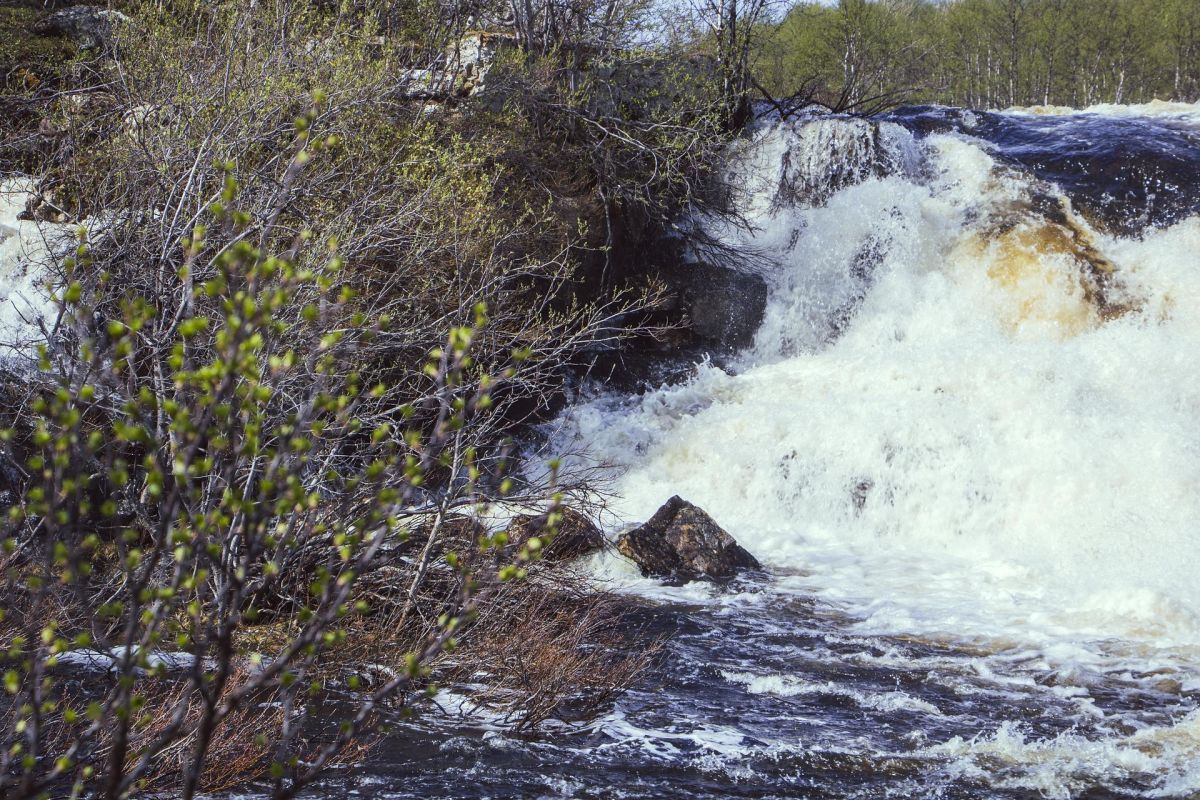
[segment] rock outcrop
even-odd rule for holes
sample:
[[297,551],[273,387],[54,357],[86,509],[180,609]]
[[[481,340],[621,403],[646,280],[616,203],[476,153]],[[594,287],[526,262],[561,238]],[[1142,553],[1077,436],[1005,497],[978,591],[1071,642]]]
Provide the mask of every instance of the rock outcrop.
[[405,70],[401,77],[400,93],[406,98],[443,102],[453,98],[462,98],[476,95],[484,90],[486,78],[497,58],[502,52],[516,48],[516,39],[507,33],[472,32],[451,43],[437,61],[426,68],[414,68]]
[[37,21],[32,27],[33,32],[43,36],[58,36],[70,39],[83,49],[106,50],[111,46],[114,25],[128,20],[124,14],[111,10],[89,6],[73,6],[53,13]]
[[617,550],[637,564],[644,575],[672,578],[686,581],[705,578],[718,579],[733,577],[740,569],[761,567],[759,562],[743,548],[703,510],[675,495],[663,505],[647,523],[621,536],[617,543]]
[[669,285],[677,292],[681,311],[691,334],[706,349],[732,353],[753,344],[755,334],[762,321],[768,298],[768,288],[765,280],[759,275],[705,263],[680,264],[666,275]]
[[542,549],[542,559],[559,563],[600,551],[606,546],[606,540],[600,529],[584,515],[570,508],[560,508],[558,512],[561,516],[552,538],[547,536],[547,515],[530,516],[524,515],[514,518],[507,529],[510,542],[519,545],[534,535],[551,541]]

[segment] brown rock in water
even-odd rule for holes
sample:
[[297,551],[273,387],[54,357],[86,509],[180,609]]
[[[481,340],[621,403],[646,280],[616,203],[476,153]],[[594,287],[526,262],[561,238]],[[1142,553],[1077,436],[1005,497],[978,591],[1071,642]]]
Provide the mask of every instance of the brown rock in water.
[[[572,509],[564,507],[557,510],[561,516],[552,539],[542,552],[542,558],[549,561],[565,561],[594,553],[604,548],[606,541],[600,529],[584,515]],[[511,542],[519,545],[533,535],[547,540],[546,519],[545,514],[534,516],[519,516],[513,519],[506,531]]]
[[760,568],[759,562],[743,548],[703,510],[675,495],[661,507],[650,520],[640,527],[623,535],[617,542],[617,549],[639,565],[643,574],[692,580],[700,578],[729,578],[742,568]]

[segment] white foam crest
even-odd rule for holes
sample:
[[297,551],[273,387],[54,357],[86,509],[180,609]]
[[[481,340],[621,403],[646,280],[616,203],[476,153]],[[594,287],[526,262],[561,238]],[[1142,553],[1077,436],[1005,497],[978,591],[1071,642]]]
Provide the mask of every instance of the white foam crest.
[[670,760],[697,747],[716,755],[731,758],[744,758],[753,748],[746,743],[746,735],[734,727],[697,722],[683,721],[669,729],[642,726],[628,717],[619,705],[613,712],[597,721],[594,727],[610,737],[611,742],[595,745],[596,750],[636,745],[652,756],[666,760]]
[[1083,114],[1117,117],[1169,117],[1190,119],[1200,123],[1200,103],[1190,103],[1155,99],[1146,103],[1136,104],[1125,104],[1105,103],[1079,108],[1055,105],[1041,105],[1006,108],[1002,113],[1016,115],[1039,116],[1069,116]]
[[914,712],[934,716],[944,716],[934,704],[898,691],[877,693],[857,691],[842,684],[830,682],[817,683],[803,680],[794,676],[773,674],[767,675],[733,671],[721,671],[725,680],[745,686],[751,694],[764,694],[782,697],[793,697],[809,695],[819,695],[845,698],[862,708],[883,712]]
[[1188,797],[1200,789],[1200,712],[1193,712],[1173,725],[1145,729],[1126,736],[1091,739],[1072,733],[1064,733],[1049,739],[1029,737],[1017,723],[1006,722],[993,734],[968,740],[959,736],[927,749],[927,754],[951,759],[950,771],[960,777],[982,779],[999,788],[1034,790],[1048,798],[1071,798],[1086,789],[1099,785],[1119,787],[1135,782],[1149,787],[1145,794],[1152,797]]
[[752,250],[776,261],[794,246],[807,222],[796,210],[820,206],[838,190],[874,177],[895,174],[915,174],[920,165],[920,149],[911,133],[897,124],[819,114],[804,114],[787,121],[768,116],[754,124],[747,138],[733,143],[724,178],[741,221],[736,224],[724,219],[699,220],[709,235],[731,246]]

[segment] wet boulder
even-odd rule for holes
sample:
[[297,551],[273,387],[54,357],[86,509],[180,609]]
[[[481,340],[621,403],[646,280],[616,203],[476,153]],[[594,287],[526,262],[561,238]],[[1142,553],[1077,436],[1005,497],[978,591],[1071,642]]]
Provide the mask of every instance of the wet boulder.
[[542,549],[542,559],[553,562],[563,562],[598,552],[606,546],[606,540],[601,530],[588,518],[574,509],[562,507],[557,510],[559,517],[551,537],[548,525],[549,521],[546,514],[533,516],[523,515],[513,519],[506,531],[512,544],[521,545],[534,535],[550,542]]
[[702,342],[725,350],[737,350],[750,346],[764,315],[768,297],[767,284],[761,276],[724,267],[695,262],[677,270],[673,277],[680,294],[680,300],[694,336]]
[[760,568],[759,562],[743,548],[703,510],[675,495],[669,500],[642,526],[624,534],[617,542],[617,550],[637,564],[644,575],[689,580],[733,577],[742,568]]
[[720,367],[728,364],[731,357],[754,344],[755,337],[765,315],[769,294],[767,282],[761,275],[702,261],[689,261],[681,254],[664,245],[658,253],[660,266],[652,273],[664,290],[655,303],[639,314],[633,314],[616,321],[621,327],[640,328],[642,332],[615,345],[617,336],[589,350],[588,378],[601,380],[620,391],[636,392],[686,380],[695,373],[696,364],[709,359]]
[[716,356],[737,352],[753,344],[755,335],[764,317],[769,295],[768,284],[762,274],[717,263],[720,259],[695,260],[680,251],[665,256],[657,274],[667,291],[661,302],[655,309],[651,324],[672,332],[671,336],[660,335],[656,343],[674,352],[705,353]]

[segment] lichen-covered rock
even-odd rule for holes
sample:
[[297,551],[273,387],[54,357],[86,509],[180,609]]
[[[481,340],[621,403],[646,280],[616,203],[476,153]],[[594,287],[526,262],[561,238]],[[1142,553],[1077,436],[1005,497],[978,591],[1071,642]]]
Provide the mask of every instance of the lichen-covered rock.
[[542,558],[548,561],[561,562],[598,552],[605,547],[606,541],[602,532],[594,523],[581,513],[569,508],[561,508],[557,511],[561,516],[552,537],[547,537],[547,515],[528,516],[524,515],[514,518],[507,529],[510,542],[520,545],[533,536],[551,539],[542,552]]
[[56,223],[64,223],[69,221],[69,216],[63,208],[63,203],[55,194],[52,189],[46,188],[39,192],[31,193],[26,203],[25,209],[16,216],[19,221],[40,221]]
[[32,27],[33,32],[45,36],[59,36],[74,40],[80,48],[97,50],[110,48],[114,24],[129,20],[124,14],[111,10],[89,6],[73,6],[53,13],[37,21]]
[[637,563],[643,574],[687,580],[733,577],[739,569],[760,567],[759,562],[743,548],[703,510],[675,495],[644,525],[623,535],[617,542],[618,551]]
[[402,71],[399,90],[404,98],[442,101],[476,95],[485,89],[486,79],[501,52],[516,47],[516,39],[509,34],[489,32],[472,32],[451,43],[438,61],[426,68],[415,68]]

